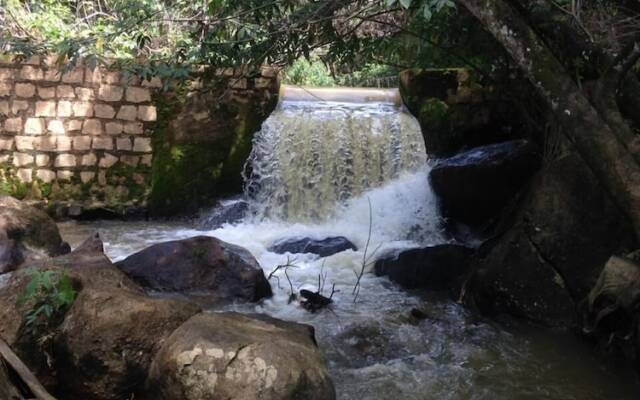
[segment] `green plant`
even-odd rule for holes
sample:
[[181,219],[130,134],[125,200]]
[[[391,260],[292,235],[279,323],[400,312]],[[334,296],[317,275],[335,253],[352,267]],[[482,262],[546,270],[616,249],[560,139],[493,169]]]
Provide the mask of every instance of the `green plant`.
[[25,316],[25,325],[28,330],[32,332],[46,333],[51,330],[55,323],[73,303],[76,299],[77,293],[73,286],[71,278],[65,271],[28,269],[25,273],[32,278],[19,298],[19,304],[28,307]]
[[299,59],[285,72],[284,83],[305,86],[327,87],[336,85],[335,81],[327,67],[318,59],[311,59],[311,61],[304,59]]

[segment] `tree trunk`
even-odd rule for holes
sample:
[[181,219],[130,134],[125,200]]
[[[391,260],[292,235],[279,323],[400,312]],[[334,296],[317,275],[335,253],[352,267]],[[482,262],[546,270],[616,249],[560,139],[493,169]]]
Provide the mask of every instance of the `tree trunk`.
[[609,125],[592,105],[589,100],[549,49],[526,22],[524,18],[503,0],[459,0],[498,41],[506,50],[514,61],[544,98],[564,128],[565,135],[572,141],[581,155],[618,205],[632,221],[637,237],[640,238],[640,168],[629,151],[619,140]]

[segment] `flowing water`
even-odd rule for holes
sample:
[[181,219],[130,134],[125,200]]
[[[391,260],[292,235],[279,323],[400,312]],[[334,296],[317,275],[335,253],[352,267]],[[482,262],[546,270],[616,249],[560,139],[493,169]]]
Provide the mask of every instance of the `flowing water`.
[[[604,363],[588,346],[569,333],[551,332],[512,322],[499,324],[476,318],[448,297],[419,292],[406,292],[385,279],[366,273],[356,302],[353,295],[356,273],[361,267],[367,241],[371,242],[367,252],[378,255],[399,249],[444,242],[435,200],[428,183],[428,168],[418,126],[411,116],[386,100],[373,103],[284,101],[256,137],[248,192],[255,214],[238,223],[207,232],[179,222],[122,222],[62,223],[62,235],[75,246],[96,229],[102,234],[107,254],[115,261],[155,243],[206,234],[248,248],[267,274],[293,256],[296,267],[288,270],[294,290],[317,289],[319,276],[325,277],[324,293],[328,295],[335,283],[332,308],[311,315],[295,302],[289,303],[290,286],[284,278],[272,281],[275,296],[259,304],[231,305],[224,310],[267,313],[276,317],[313,325],[337,389],[339,399],[379,400],[394,399],[487,399],[628,400],[640,398],[640,387],[630,369]],[[278,255],[266,250],[277,239],[301,236],[320,238],[337,235],[346,236],[361,250],[349,250],[320,260],[314,255]],[[410,316],[411,308],[421,308],[427,318],[418,321]]]

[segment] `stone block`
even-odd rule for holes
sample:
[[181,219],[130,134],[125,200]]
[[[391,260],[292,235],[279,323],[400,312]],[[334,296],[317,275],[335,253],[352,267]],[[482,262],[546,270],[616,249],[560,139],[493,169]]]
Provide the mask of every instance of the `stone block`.
[[19,179],[23,182],[29,183],[32,182],[32,176],[33,172],[32,169],[18,169],[16,174]]
[[107,122],[105,126],[105,130],[107,134],[114,135],[121,134],[123,131],[124,127],[122,123],[118,122]]
[[45,81],[52,82],[59,82],[61,78],[61,73],[58,69],[54,68],[50,68],[45,70],[44,71],[44,76],[43,80]]
[[9,83],[0,83],[0,97],[7,97],[11,96],[12,92],[12,85]]
[[48,165],[50,160],[50,156],[46,154],[37,154],[35,158],[36,162],[36,165],[40,167]]
[[93,166],[97,165],[97,158],[95,154],[91,153],[90,154],[86,154],[82,156],[81,163],[82,166]]
[[22,125],[23,121],[21,117],[15,117],[13,118],[9,118],[5,120],[4,125],[4,131],[9,132],[21,132],[22,130]]
[[99,67],[97,67],[92,69],[90,68],[86,68],[85,71],[85,83],[90,84],[100,84],[102,80],[102,73]]
[[131,121],[135,121],[137,117],[137,107],[135,106],[128,105],[124,105],[122,106],[121,106],[117,114],[116,118],[122,120]]
[[38,96],[42,99],[51,99],[56,97],[56,88],[54,87],[46,87],[40,86],[37,88]]
[[100,159],[99,166],[103,168],[109,168],[113,166],[118,160],[118,157],[108,153],[105,153],[103,157]]
[[59,120],[50,120],[47,125],[47,130],[52,133],[55,134],[65,134],[66,132],[63,122]]
[[9,113],[9,101],[7,100],[4,100],[0,101],[0,117],[3,116],[7,116]]
[[156,121],[157,117],[157,110],[155,106],[139,106],[138,109],[138,119],[142,121],[148,121],[146,122]]
[[53,181],[56,177],[56,175],[54,171],[43,169],[39,170],[37,170],[36,175],[36,177],[45,183],[49,183]]
[[20,71],[20,77],[25,80],[36,81],[38,81],[43,80],[44,76],[43,72],[40,68],[32,66],[23,66],[21,70]]
[[8,154],[0,154],[0,163],[8,163],[10,161],[10,157],[12,157]]
[[59,151],[70,151],[72,147],[72,141],[70,137],[62,136],[57,136],[56,141],[56,150]]
[[110,137],[95,137],[93,140],[93,146],[92,144],[93,149],[98,150],[112,150],[113,148],[113,139]]
[[82,132],[84,134],[98,135],[102,134],[103,130],[102,123],[100,120],[96,119],[88,119],[84,121]]
[[128,155],[123,155],[119,157],[121,162],[130,166],[136,167],[138,163],[139,159],[139,157],[138,156]]
[[83,151],[89,150],[91,149],[91,145],[92,139],[90,136],[77,136],[72,139],[73,144],[73,148],[74,150]]
[[117,150],[124,151],[131,151],[132,149],[132,144],[131,139],[127,138],[120,138],[116,139],[116,146]]
[[101,118],[112,119],[115,115],[116,114],[114,109],[112,106],[104,104],[97,104],[95,105],[94,106],[94,113],[96,117]]
[[72,99],[76,97],[76,95],[72,86],[66,85],[62,85],[57,87],[57,94],[58,98],[63,98]]
[[141,134],[144,132],[143,125],[141,122],[129,122],[131,123],[126,123],[124,126],[124,132],[127,134]]
[[98,174],[98,181],[99,185],[104,186],[106,186],[107,182],[106,177],[106,172],[105,170],[101,170]]
[[45,124],[44,119],[40,118],[28,118],[26,121],[24,130],[26,134],[40,135],[45,133]]
[[77,97],[81,100],[95,100],[94,89],[84,88],[77,87],[79,88],[75,88],[75,93]]
[[34,161],[34,156],[30,154],[26,153],[22,153],[14,152],[13,157],[13,165],[17,166],[19,167],[28,165],[33,163]]
[[73,171],[65,170],[58,170],[56,176],[57,174],[57,179],[60,181],[69,181],[74,177],[74,173]]
[[40,65],[41,61],[41,60],[40,56],[34,55],[23,61],[23,64],[32,65]]
[[[0,138],[0,150],[12,150],[14,142],[14,139],[10,138]],[[16,136],[15,138],[16,142],[16,146],[18,150],[26,150],[29,148],[22,148],[18,147],[18,138],[24,138],[21,136]]]
[[80,173],[80,178],[82,183],[87,183],[94,179],[95,175],[95,172],[91,171],[83,171],[81,172]]
[[35,117],[55,117],[56,115],[57,101],[37,101],[36,106]]
[[29,109],[29,104],[27,101],[21,100],[13,100],[11,108],[11,110],[13,114],[17,114],[23,111],[25,111]]
[[135,138],[134,141],[133,151],[138,152],[152,152],[151,139],[149,138]]
[[128,87],[126,93],[126,100],[129,102],[135,103],[150,102],[151,100],[150,90],[148,88],[132,87]]
[[[34,150],[35,148],[34,143],[34,139],[36,139],[32,136],[15,136],[15,143],[17,151]],[[10,150],[10,148],[2,148],[2,146],[0,146],[3,150]]]
[[91,117],[93,114],[93,107],[92,103],[88,102],[74,102],[72,106],[73,111],[73,115],[77,117]]
[[144,155],[142,156],[140,161],[141,165],[150,166],[152,165],[152,155],[148,154],[149,155]]
[[17,97],[26,98],[33,98],[36,92],[36,86],[30,83],[16,83],[15,88],[15,93]]
[[73,69],[62,74],[62,82],[67,83],[82,83],[84,80],[84,68],[77,67]]
[[56,151],[56,141],[57,143],[56,137],[50,136],[42,136],[34,138],[34,144],[35,150],[46,151]]
[[108,85],[104,85],[99,88],[98,94],[98,98],[103,101],[112,102],[120,101],[122,99],[124,90],[121,86]]
[[113,71],[107,71],[102,74],[102,79],[104,83],[113,84],[117,84],[121,83],[121,75],[119,72]]
[[58,108],[57,113],[58,117],[69,117],[73,114],[72,103],[69,101],[59,101],[58,104]]
[[15,69],[5,68],[0,68],[0,81],[13,81],[15,77],[14,70]]
[[71,154],[61,154],[56,157],[54,165],[57,167],[75,167],[76,165],[76,156],[75,156]]
[[82,128],[83,120],[67,120],[67,131],[69,132],[80,131]]

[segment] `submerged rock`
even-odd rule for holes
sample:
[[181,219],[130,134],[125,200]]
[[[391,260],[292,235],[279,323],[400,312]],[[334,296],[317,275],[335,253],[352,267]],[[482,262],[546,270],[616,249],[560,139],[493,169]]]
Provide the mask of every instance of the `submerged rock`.
[[469,271],[470,263],[470,256],[474,250],[464,246],[452,244],[444,244],[407,250],[378,259],[375,264],[375,273],[379,276],[388,276],[390,280],[398,283],[404,287],[412,289],[421,288],[436,290],[447,290],[459,283],[463,275]]
[[335,391],[321,354],[315,342],[313,328],[306,325],[282,321],[262,315],[249,316],[233,313],[213,313],[194,316],[180,327],[164,342],[151,367],[147,387],[150,398],[169,400],[194,400],[217,399],[242,400],[287,400],[294,399],[317,400],[335,400]]
[[443,214],[456,220],[471,225],[481,223],[496,215],[517,192],[524,186],[539,167],[540,163],[540,157],[537,147],[528,141],[524,140],[517,140],[477,148],[446,159],[439,160],[430,173],[430,181],[434,191],[438,196]]
[[249,207],[249,202],[242,200],[234,200],[232,201],[224,202],[216,207],[201,219],[200,226],[203,229],[211,230],[220,228],[225,224],[230,224],[239,222],[246,217]]
[[581,158],[574,153],[550,162],[534,179],[517,213],[513,216],[506,218],[504,233],[481,247],[482,259],[478,261],[478,268],[467,284],[465,301],[476,306],[486,313],[508,313],[551,326],[574,326],[576,321],[576,305],[582,302],[595,284],[606,261],[634,236],[629,222],[614,204]]
[[281,255],[287,252],[294,254],[299,253],[310,253],[325,257],[350,249],[356,251],[357,247],[345,237],[340,236],[338,237],[330,237],[323,239],[301,238],[288,238],[279,240],[273,243],[267,250]]
[[64,254],[70,251],[69,245],[62,240],[56,224],[46,213],[9,196],[0,195],[0,273],[11,271],[26,261],[39,260]]
[[154,245],[128,257],[115,264],[129,277],[145,288],[155,291],[184,295],[204,306],[208,306],[236,301],[256,302],[272,295],[271,287],[257,261],[248,250],[212,237],[199,236],[187,239],[167,242]]

